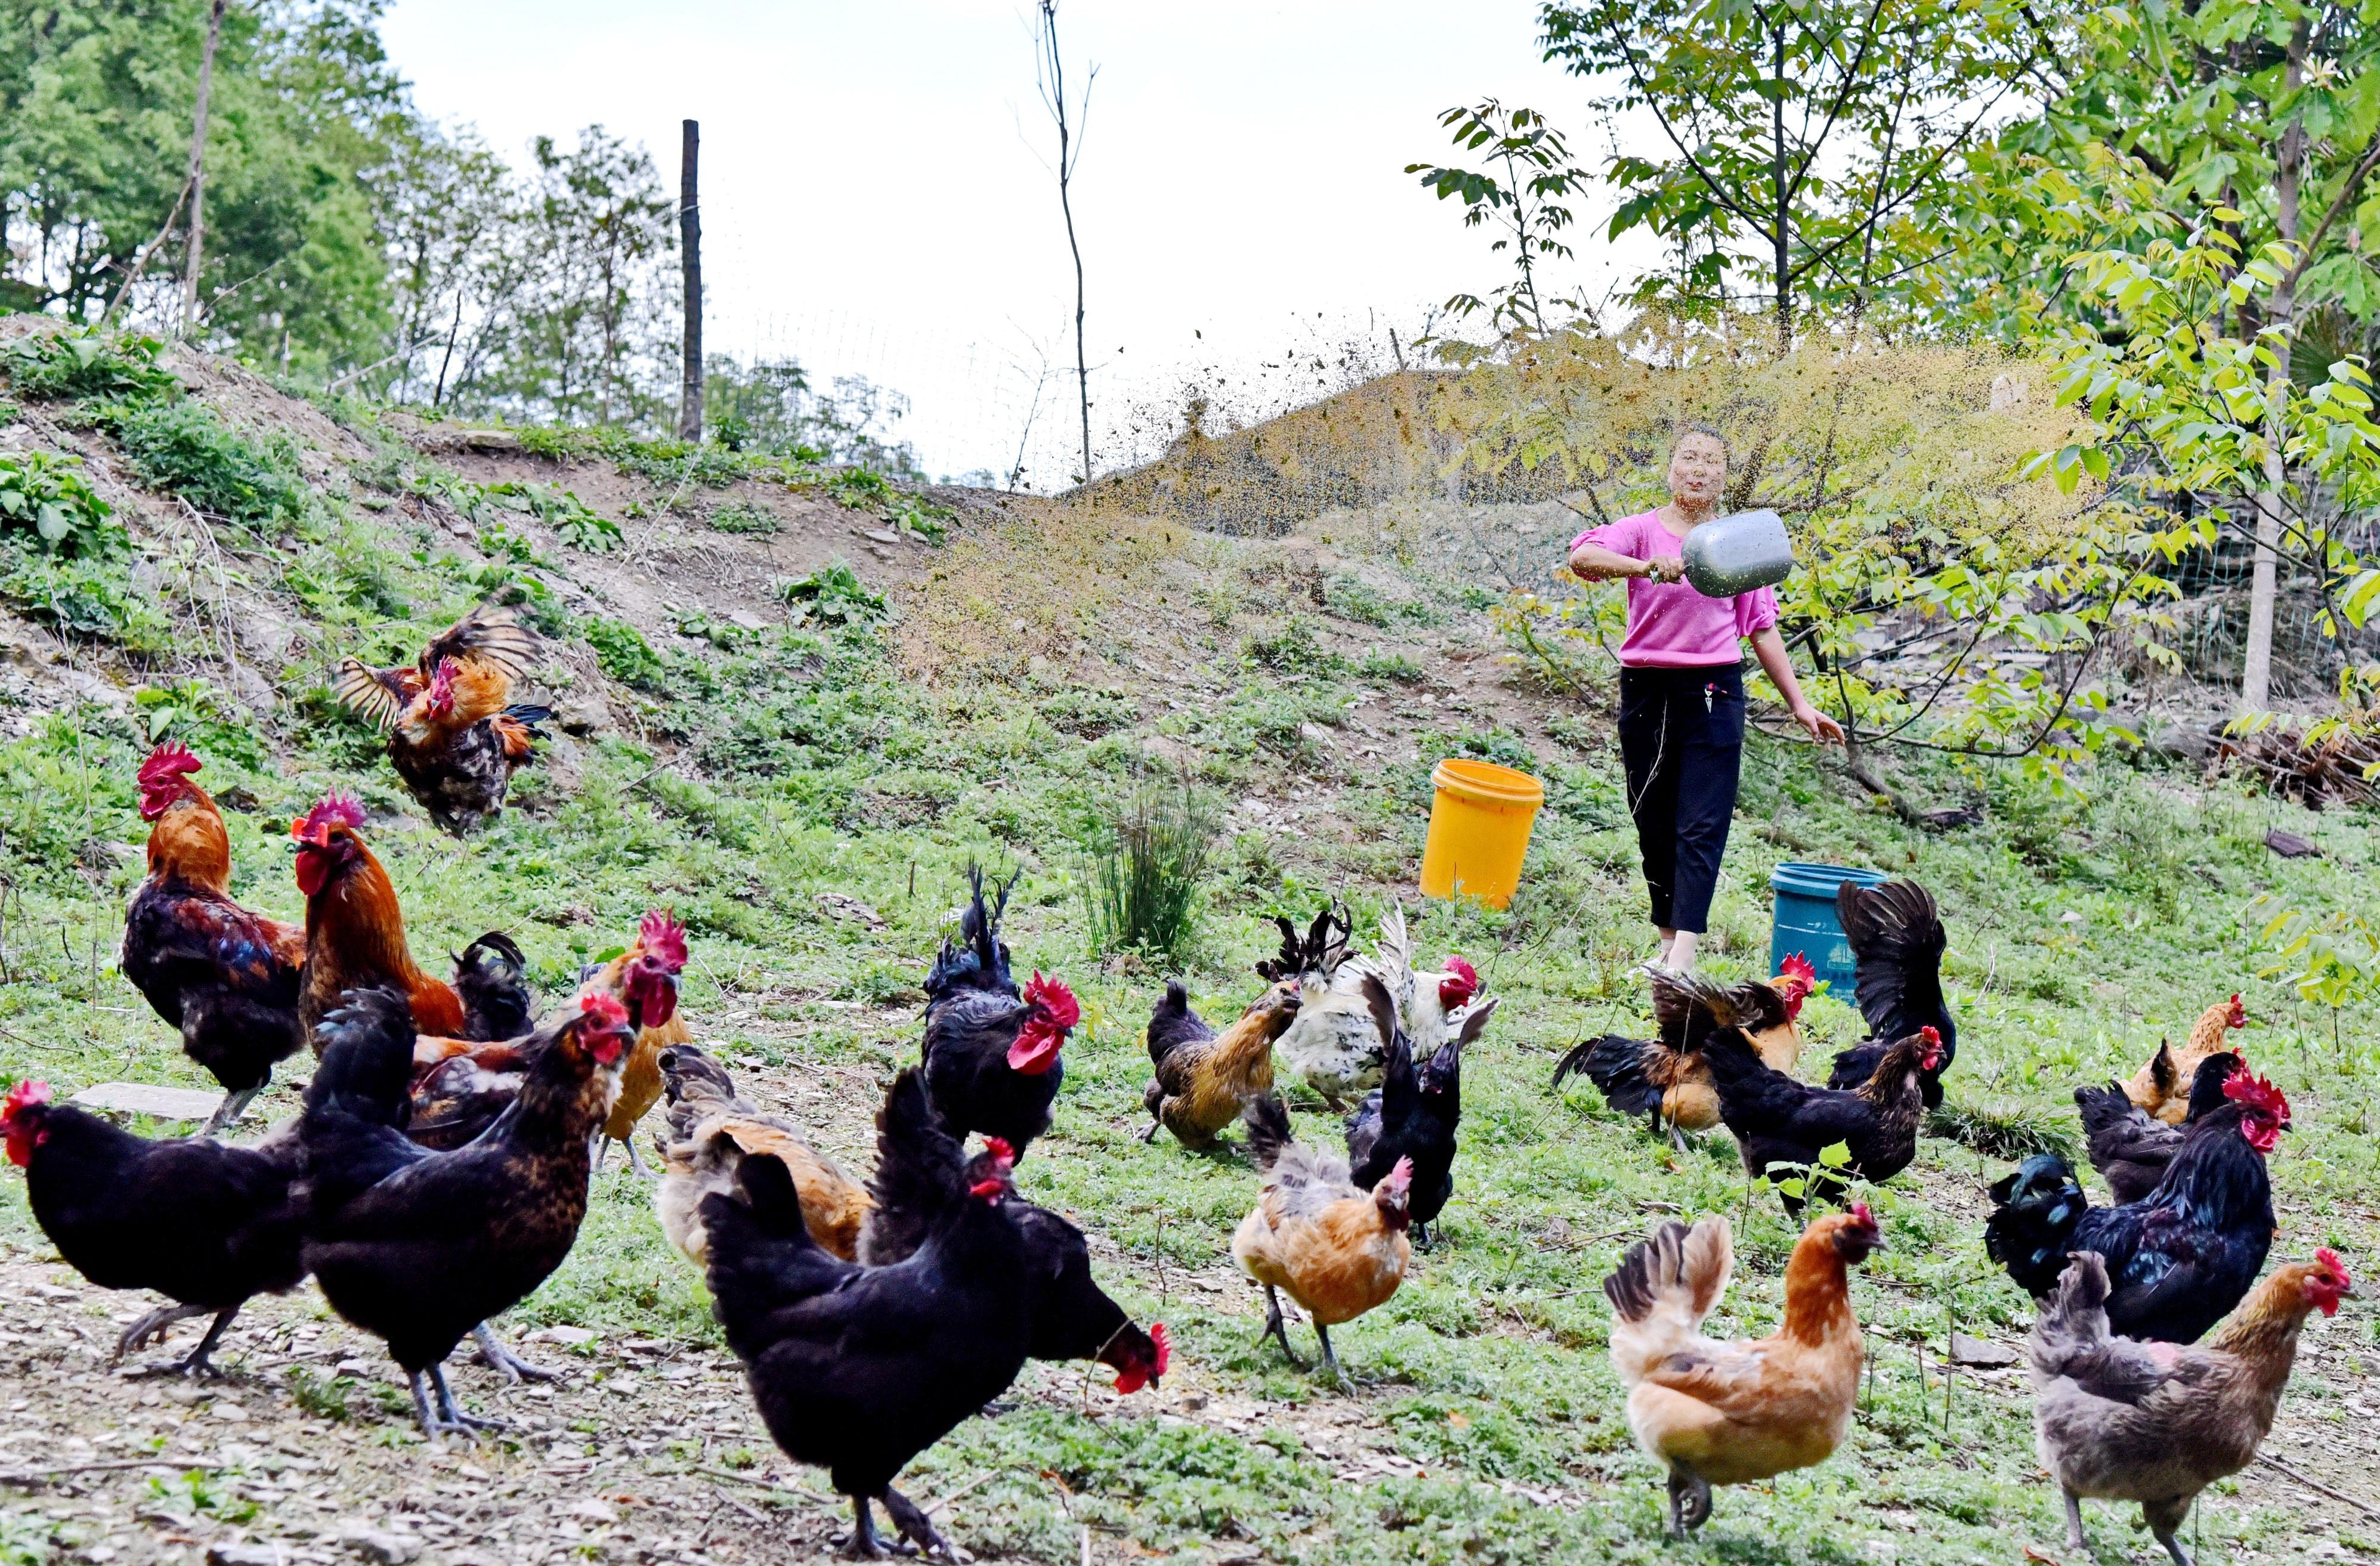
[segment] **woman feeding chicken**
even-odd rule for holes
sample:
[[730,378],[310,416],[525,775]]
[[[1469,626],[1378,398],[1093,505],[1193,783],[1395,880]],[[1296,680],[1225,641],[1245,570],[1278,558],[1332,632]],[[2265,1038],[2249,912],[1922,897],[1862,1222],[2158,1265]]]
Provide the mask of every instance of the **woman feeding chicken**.
[[1746,640],[1797,722],[1820,743],[1841,742],[1844,731],[1803,695],[1778,627],[1774,590],[1766,587],[1726,598],[1708,598],[1684,580],[1683,543],[1694,529],[1712,520],[1724,488],[1728,454],[1723,437],[1699,425],[1686,428],[1674,442],[1668,469],[1669,504],[1583,532],[1572,543],[1568,564],[1585,580],[1629,579],[1627,625],[1621,648],[1620,734],[1627,787],[1664,966],[1691,969],[1707,917],[1737,795],[1745,715],[1740,641]]

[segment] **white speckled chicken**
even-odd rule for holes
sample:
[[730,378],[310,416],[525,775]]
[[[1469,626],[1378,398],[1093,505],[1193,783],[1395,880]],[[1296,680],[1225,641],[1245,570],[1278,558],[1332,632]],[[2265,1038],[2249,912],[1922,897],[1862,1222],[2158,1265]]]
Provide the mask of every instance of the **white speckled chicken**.
[[1284,938],[1279,958],[1257,965],[1260,975],[1277,982],[1294,982],[1298,992],[1298,1014],[1274,1046],[1290,1075],[1316,1090],[1334,1111],[1344,1112],[1347,1101],[1381,1084],[1385,1061],[1385,1044],[1364,992],[1363,979],[1378,972],[1373,963],[1351,951],[1352,923],[1336,904],[1320,912],[1302,938],[1287,917],[1275,917]]

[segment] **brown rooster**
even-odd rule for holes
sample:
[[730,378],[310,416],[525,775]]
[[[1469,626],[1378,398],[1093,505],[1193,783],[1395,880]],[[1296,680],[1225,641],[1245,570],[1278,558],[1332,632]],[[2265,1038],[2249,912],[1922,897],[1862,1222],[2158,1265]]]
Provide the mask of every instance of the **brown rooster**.
[[812,1149],[798,1130],[782,1119],[765,1114],[740,1099],[728,1074],[699,1047],[683,1042],[659,1051],[657,1065],[669,1098],[668,1131],[656,1136],[664,1171],[654,1199],[662,1232],[673,1246],[699,1270],[709,1269],[709,1241],[700,1218],[703,1197],[715,1194],[740,1201],[739,1170],[745,1157],[769,1153],[781,1159],[793,1178],[805,1227],[815,1243],[844,1261],[857,1261],[862,1228],[872,1203],[868,1191],[831,1159]]
[[1242,1017],[1220,1036],[1191,1009],[1185,986],[1171,980],[1147,1027],[1147,1045],[1155,1075],[1145,1090],[1144,1102],[1153,1119],[1140,1140],[1150,1143],[1161,1125],[1185,1147],[1201,1149],[1214,1146],[1217,1133],[1238,1118],[1248,1104],[1273,1086],[1272,1046],[1297,1015],[1301,997],[1294,980],[1274,983]]
[[[1677,992],[1656,983],[1654,996],[1657,1038],[1646,1041],[1610,1034],[1574,1047],[1558,1062],[1551,1086],[1558,1091],[1569,1075],[1584,1073],[1614,1108],[1625,1115],[1648,1117],[1656,1136],[1665,1128],[1682,1149],[1683,1130],[1705,1131],[1720,1123],[1720,1102],[1699,1049],[1711,1028],[1708,1019],[1678,999]],[[1762,1062],[1773,1071],[1791,1074],[1803,1046],[1797,1021],[1803,1003],[1815,988],[1815,967],[1797,953],[1785,958],[1775,979],[1767,985],[1755,981],[1736,988],[1740,1010],[1753,1014],[1741,1027]]]
[[552,715],[546,707],[510,703],[511,688],[537,656],[537,639],[505,609],[482,606],[425,646],[415,665],[375,669],[352,657],[342,662],[334,689],[341,701],[387,730],[390,759],[407,789],[442,829],[459,835],[501,811],[510,778],[533,754],[538,722]]
[[2240,996],[2237,993],[2206,1008],[2193,1026],[2183,1050],[2176,1053],[2166,1041],[2124,1087],[2125,1094],[2136,1107],[2168,1124],[2180,1124],[2187,1115],[2192,1083],[2200,1062],[2210,1055],[2227,1050],[2226,1032],[2246,1027],[2247,1016]]
[[2037,1319],[2028,1343],[2038,1451],[2063,1492],[2070,1549],[2086,1551],[2080,1503],[2084,1497],[2139,1503],[2150,1530],[2179,1566],[2192,1566],[2177,1532],[2202,1489],[2248,1466],[2270,1430],[2290,1374],[2305,1318],[2315,1309],[2330,1317],[2353,1282],[2336,1253],[2321,1248],[2313,1262],[2279,1266],[2203,1347],[2113,1336],[2106,1309],[2111,1284],[2099,1253],[2078,1250]]
[[226,1095],[200,1135],[210,1135],[239,1115],[269,1081],[273,1064],[297,1052],[304,1041],[297,1007],[305,950],[305,929],[249,911],[230,899],[230,842],[219,807],[193,778],[202,762],[183,745],[159,745],[139,770],[140,814],[152,825],[147,852],[149,872],[127,911],[121,969],[163,1019],[178,1029],[186,1054],[214,1074]]
[[401,907],[387,872],[358,833],[366,818],[355,795],[334,790],[291,826],[298,850],[294,868],[298,888],[307,897],[306,953],[298,1000],[298,1017],[318,1055],[322,1048],[318,1026],[348,989],[395,987],[408,996],[415,1027],[424,1034],[464,1038],[470,1032],[463,998],[454,985],[430,977],[416,965],[407,941]]

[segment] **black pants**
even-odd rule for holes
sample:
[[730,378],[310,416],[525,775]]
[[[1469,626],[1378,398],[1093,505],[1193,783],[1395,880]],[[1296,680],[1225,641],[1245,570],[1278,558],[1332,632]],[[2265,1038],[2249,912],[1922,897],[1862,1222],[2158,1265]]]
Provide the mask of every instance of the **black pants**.
[[1636,825],[1654,924],[1664,929],[1704,933],[1736,800],[1746,714],[1742,666],[1733,664],[1682,668],[1623,667],[1621,675],[1620,736],[1631,811]]

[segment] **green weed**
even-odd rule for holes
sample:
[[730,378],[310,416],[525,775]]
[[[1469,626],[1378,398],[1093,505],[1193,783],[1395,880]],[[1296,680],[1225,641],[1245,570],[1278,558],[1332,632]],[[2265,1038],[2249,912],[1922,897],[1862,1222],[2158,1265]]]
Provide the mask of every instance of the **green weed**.
[[1101,955],[1135,950],[1178,969],[1190,954],[1196,932],[1197,905],[1219,824],[1217,811],[1184,781],[1178,787],[1145,786],[1130,793],[1103,814],[1085,844],[1085,897],[1093,950]]

